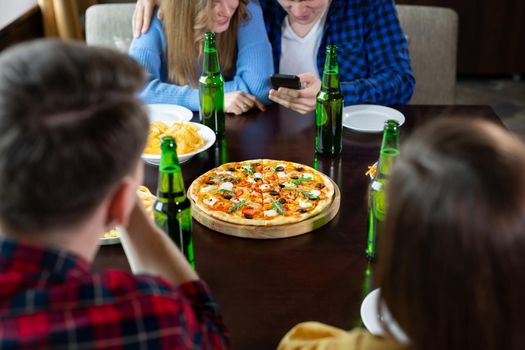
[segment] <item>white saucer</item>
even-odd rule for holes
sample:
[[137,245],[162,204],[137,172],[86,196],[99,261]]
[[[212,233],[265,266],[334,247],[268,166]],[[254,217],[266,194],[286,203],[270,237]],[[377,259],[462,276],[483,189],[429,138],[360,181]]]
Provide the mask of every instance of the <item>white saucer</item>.
[[388,325],[390,331],[396,340],[405,344],[409,343],[409,339],[402,330],[393,318],[385,305],[381,309],[383,314],[378,314],[377,306],[380,296],[380,289],[375,289],[366,296],[361,305],[360,312],[363,323],[370,333],[379,336],[385,336],[386,333],[381,324],[380,319],[382,319],[384,323]]
[[343,126],[353,130],[365,133],[374,133],[383,132],[385,121],[391,119],[398,121],[401,126],[405,121],[404,115],[400,112],[394,109],[388,107],[376,105],[354,105],[352,106],[348,106],[343,109]]
[[190,121],[193,117],[192,111],[185,107],[173,104],[150,104],[146,105],[150,122],[155,121],[161,121],[167,124],[170,124],[176,121]]

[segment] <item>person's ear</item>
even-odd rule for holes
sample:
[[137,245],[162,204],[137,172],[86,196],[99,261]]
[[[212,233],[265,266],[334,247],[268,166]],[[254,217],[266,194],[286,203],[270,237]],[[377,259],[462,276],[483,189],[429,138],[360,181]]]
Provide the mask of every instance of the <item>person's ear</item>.
[[113,227],[117,225],[127,226],[131,211],[137,199],[136,191],[137,185],[136,181],[129,177],[125,177],[117,187],[113,193],[109,201],[107,223],[106,223],[108,227]]

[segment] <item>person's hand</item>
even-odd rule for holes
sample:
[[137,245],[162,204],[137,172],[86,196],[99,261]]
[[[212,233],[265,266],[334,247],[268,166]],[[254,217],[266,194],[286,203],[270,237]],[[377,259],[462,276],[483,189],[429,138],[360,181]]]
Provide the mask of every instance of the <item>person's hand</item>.
[[[139,37],[143,33],[145,33],[149,29],[153,15],[153,10],[156,5],[160,5],[160,0],[137,0],[136,6],[132,18],[133,34],[135,38]],[[157,13],[157,17],[162,20],[162,13],[160,9]]]
[[235,92],[225,93],[224,97],[225,101],[225,112],[232,113],[237,115],[242,114],[250,110],[251,108],[256,107],[260,109],[261,111],[265,111],[266,109],[263,103],[262,103],[254,96],[245,92],[239,91],[233,91]]
[[294,110],[300,113],[305,114],[315,109],[316,105],[316,97],[321,87],[321,82],[314,73],[304,73],[299,75],[298,75],[303,86],[303,88],[299,90],[279,87],[279,90],[271,89],[269,93],[269,99],[286,107]]

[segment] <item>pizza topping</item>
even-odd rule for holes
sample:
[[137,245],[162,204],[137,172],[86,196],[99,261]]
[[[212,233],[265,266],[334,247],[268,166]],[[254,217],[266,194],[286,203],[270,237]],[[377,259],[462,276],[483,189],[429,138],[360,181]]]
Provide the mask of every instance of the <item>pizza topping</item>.
[[230,171],[216,171],[215,173],[218,175],[222,175],[226,174],[227,175],[231,175],[232,172]]
[[263,184],[259,186],[259,189],[262,191],[268,190],[270,187],[268,184]]
[[297,212],[302,213],[306,213],[309,211],[303,208],[301,208],[297,210]]
[[231,167],[230,168],[229,166],[228,171],[232,172],[236,172],[235,168]]
[[272,206],[279,214],[284,215],[284,210],[282,206],[279,202],[272,199]]
[[321,189],[325,188],[325,185],[321,183],[318,183],[314,186],[317,186],[315,187]]
[[301,200],[299,203],[299,206],[302,208],[308,208],[312,206],[313,205],[309,202]]
[[310,193],[311,194],[314,196],[319,197],[321,193],[320,191],[316,190],[311,190]]
[[219,186],[219,190],[225,190],[229,191],[233,193],[232,191],[233,189],[233,183],[229,182],[225,182],[223,183]]
[[281,198],[277,201],[281,204],[285,204],[286,203],[286,199],[285,198]]
[[276,166],[275,171],[278,172],[283,172],[285,168],[285,165],[279,164],[281,165]]
[[290,179],[297,180],[300,178],[298,176],[294,175],[290,177],[292,178]]
[[242,200],[237,203],[233,205],[228,209],[228,213],[231,213],[239,209],[245,205],[246,204],[246,200]]
[[243,165],[242,171],[251,175],[254,175],[252,168],[250,165],[245,165],[244,167]]
[[314,175],[310,173],[304,173],[302,176],[302,178],[312,180],[314,177]]
[[285,182],[284,184],[285,188],[292,188],[296,187],[296,185],[290,182]]
[[203,199],[203,203],[207,205],[212,206],[218,201],[218,199],[212,196],[209,196],[211,197],[205,198]]
[[287,174],[284,172],[278,172],[277,175],[279,178],[283,178],[287,177]]
[[[295,177],[298,179],[295,179],[291,182],[294,183],[296,185],[302,185],[303,182],[307,182],[311,181],[313,177],[312,178],[304,177],[300,177],[302,178]],[[294,177],[295,176],[290,177],[293,179]]]
[[263,176],[262,175],[260,172],[255,172],[257,173],[253,173],[253,175],[256,180],[258,179],[262,179]]
[[209,186],[208,186],[201,188],[200,192],[207,192],[212,191],[216,189],[216,186],[212,185],[211,185]]
[[280,188],[284,188],[285,186],[285,184],[280,184],[282,183],[278,184],[278,185]]
[[301,172],[305,169],[301,167],[296,167],[295,170]]
[[214,181],[210,180],[209,180],[205,182],[207,185],[213,185],[216,183]]
[[317,191],[315,192],[319,192],[319,194],[315,195],[315,194],[304,190],[300,190],[301,193],[307,198],[311,200],[315,200],[319,199],[319,197],[320,192],[315,190],[312,190],[312,192]]
[[269,191],[269,193],[270,195],[275,196],[279,195],[279,192],[275,190],[273,190]]
[[277,215],[277,212],[275,210],[271,209],[269,210],[265,210],[264,212],[264,216],[273,217]]
[[248,206],[249,207],[244,207],[242,210],[242,212],[245,218],[249,219],[253,219],[253,218],[258,212],[257,210],[252,207]]

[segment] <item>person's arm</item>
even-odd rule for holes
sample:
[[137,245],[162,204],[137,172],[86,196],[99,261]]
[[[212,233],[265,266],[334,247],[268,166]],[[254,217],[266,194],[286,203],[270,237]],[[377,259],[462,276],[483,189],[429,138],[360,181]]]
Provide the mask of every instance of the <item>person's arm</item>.
[[133,273],[138,274],[147,274],[163,278],[176,286],[187,282],[200,279],[177,247],[165,233],[155,226],[143,207],[140,200],[138,200],[131,214],[126,233],[122,234],[120,239]]
[[155,103],[178,104],[186,107],[194,111],[199,110],[199,97],[198,90],[188,86],[180,86],[173,84],[163,82],[167,78],[161,75],[168,73],[162,71],[166,69],[163,65],[162,58],[164,56],[165,38],[161,22],[158,18],[153,18],[151,26],[149,30],[138,38],[133,40],[129,50],[129,55],[146,68],[149,80],[140,96],[147,103]]
[[267,36],[263,19],[261,7],[258,2],[250,1],[247,7],[249,14],[249,19],[240,25],[237,37],[237,44],[238,50],[235,75],[230,81],[225,82],[225,92],[240,91],[247,92],[252,95],[265,104],[269,103],[268,92],[271,88],[270,77],[273,73],[273,63],[271,46]]
[[368,77],[351,81],[344,81],[344,72],[352,70],[351,66],[345,66],[345,61],[341,59],[342,69],[341,90],[344,96],[346,105],[365,103],[387,105],[407,103],[412,95],[415,83],[410,64],[407,41],[401,28],[393,1],[378,0],[372,2],[365,23],[366,36],[364,43],[369,72]]

